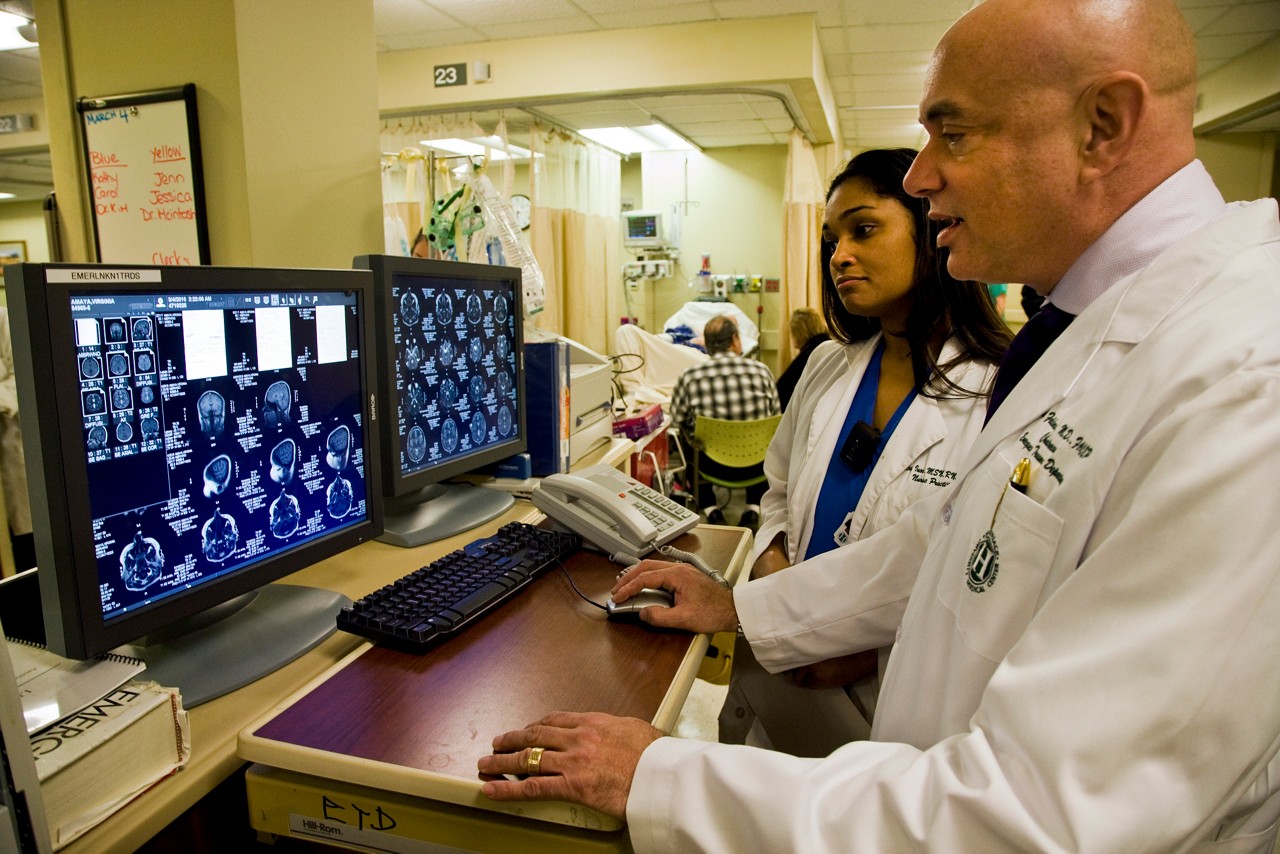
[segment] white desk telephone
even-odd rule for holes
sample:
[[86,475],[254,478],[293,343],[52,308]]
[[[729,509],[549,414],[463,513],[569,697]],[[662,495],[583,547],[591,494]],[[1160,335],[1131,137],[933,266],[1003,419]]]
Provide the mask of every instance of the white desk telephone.
[[696,526],[699,519],[697,514],[607,464],[601,464],[574,474],[558,474],[547,476],[533,489],[531,497],[535,506],[558,523],[582,536],[585,541],[608,554],[620,553],[641,558]]

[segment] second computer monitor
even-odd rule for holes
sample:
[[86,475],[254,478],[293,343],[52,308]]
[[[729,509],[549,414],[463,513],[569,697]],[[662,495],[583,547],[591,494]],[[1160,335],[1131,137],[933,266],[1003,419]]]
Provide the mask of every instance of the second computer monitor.
[[382,409],[384,491],[390,496],[385,508],[383,541],[413,547],[469,530],[503,513],[514,501],[506,492],[445,480],[492,465],[526,450],[522,341],[522,277],[518,268],[383,255],[356,257],[354,266],[373,271],[375,278],[379,358],[379,404]]

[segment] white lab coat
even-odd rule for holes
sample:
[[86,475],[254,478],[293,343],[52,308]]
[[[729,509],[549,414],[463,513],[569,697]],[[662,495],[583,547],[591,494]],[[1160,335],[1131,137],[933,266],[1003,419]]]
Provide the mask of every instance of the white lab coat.
[[[899,851],[1156,851],[1271,852],[1280,808],[1280,276],[1280,227],[1274,200],[1231,207],[1223,218],[1171,247],[1145,269],[1117,283],[1089,306],[1018,385],[978,439],[957,485],[909,509],[898,524],[867,540],[735,590],[739,617],[760,661],[773,671],[888,642],[899,632],[870,742],[850,743],[824,760],[805,760],[733,746],[661,738],[641,758],[629,799],[628,820],[635,850]],[[997,572],[975,556],[975,545],[990,529],[998,546]],[[1022,457],[1035,461],[1026,495],[1006,487]],[[849,561],[861,568],[859,589],[850,586]]]
[[[796,564],[808,550],[812,535],[836,540],[836,531],[812,531],[814,511],[846,415],[882,336],[877,335],[867,341],[849,345],[833,341],[822,344],[812,353],[763,464],[771,486],[761,501],[762,520],[749,563],[753,563],[779,532],[785,532],[788,561]],[[904,414],[877,463],[855,508],[851,509],[841,530],[842,543],[857,541],[894,523],[907,507],[953,482],[970,445],[983,427],[987,397],[929,397],[918,395]],[[801,755],[819,755],[868,734],[891,646],[880,647],[877,673],[855,683],[848,694],[837,688],[816,690],[796,688],[786,677],[763,674],[747,649],[738,651],[722,732],[738,740],[755,721],[774,746]],[[986,390],[996,369],[995,364],[969,361],[950,369],[949,378],[960,387],[976,392]],[[939,359],[944,364],[960,352],[954,341],[948,341]]]
[[[788,560],[795,564],[807,551],[811,536],[834,538],[835,531],[811,532],[813,513],[840,432],[853,399],[881,336],[849,346],[830,340],[813,351],[767,453],[764,467],[770,486],[761,502],[761,521],[750,562],[754,561],[781,531],[786,533]],[[986,397],[931,398],[919,394],[904,414],[871,475],[857,506],[850,511],[848,542],[859,540],[895,522],[906,507],[952,482],[969,447],[981,429],[986,408]],[[950,371],[950,380],[963,388],[979,392],[987,388],[996,366],[983,362],[967,362]],[[948,341],[939,359],[944,364],[959,352],[954,342]]]

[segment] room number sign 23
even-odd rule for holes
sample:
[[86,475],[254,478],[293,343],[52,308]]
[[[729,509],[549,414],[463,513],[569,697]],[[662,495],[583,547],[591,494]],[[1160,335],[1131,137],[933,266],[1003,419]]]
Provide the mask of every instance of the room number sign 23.
[[446,65],[434,66],[434,87],[443,87],[463,85],[467,84],[467,66],[465,62]]

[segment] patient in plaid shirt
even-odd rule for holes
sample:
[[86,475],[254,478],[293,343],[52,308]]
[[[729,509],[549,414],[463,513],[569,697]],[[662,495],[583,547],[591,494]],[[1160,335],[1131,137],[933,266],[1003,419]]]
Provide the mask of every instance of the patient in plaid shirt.
[[[697,414],[727,420],[753,420],[779,413],[780,408],[775,379],[766,365],[742,356],[742,344],[736,324],[730,316],[716,316],[706,323],[703,334],[704,345],[711,359],[686,369],[677,380],[671,399],[671,417],[680,432],[697,446],[694,427]],[[728,479],[744,479],[761,473],[762,465],[741,469],[722,466],[700,455],[698,462],[701,471]],[[759,522],[759,501],[767,489],[767,482],[747,488],[746,506],[738,524],[755,530]],[[712,485],[702,481],[697,498],[700,507],[711,524],[725,524],[725,517],[717,505]]]

